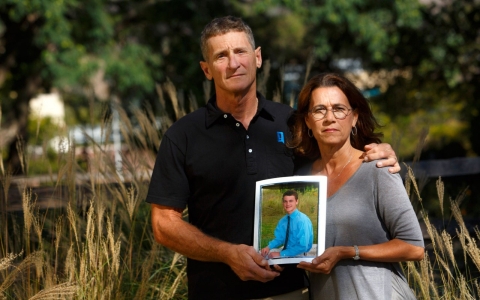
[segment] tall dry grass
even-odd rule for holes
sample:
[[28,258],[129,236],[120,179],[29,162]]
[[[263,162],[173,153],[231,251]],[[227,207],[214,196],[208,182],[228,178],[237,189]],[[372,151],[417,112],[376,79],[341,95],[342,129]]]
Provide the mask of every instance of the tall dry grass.
[[[59,168],[46,176],[29,175],[29,166],[46,157],[37,157],[27,151],[24,144],[18,143],[24,177],[12,177],[5,168],[1,167],[0,225],[0,299],[186,299],[186,266],[184,258],[156,244],[152,235],[150,220],[150,207],[144,201],[147,192],[150,174],[155,158],[155,150],[165,129],[176,119],[185,114],[184,106],[179,103],[173,85],[168,83],[158,87],[160,101],[165,96],[169,101],[177,103],[172,120],[165,112],[160,116],[162,122],[158,128],[153,112],[147,109],[134,111],[130,117],[121,107],[116,106],[121,122],[120,130],[124,141],[122,148],[122,170],[118,172],[110,144],[96,142],[92,137],[88,137],[88,160],[82,169],[78,148],[72,144],[64,145],[57,158]],[[112,134],[111,118],[107,114],[102,117],[105,121],[102,125],[102,134],[107,142]],[[46,197],[44,192],[41,197],[35,190],[48,190]],[[11,208],[21,204],[21,211],[16,211]]]
[[[428,215],[422,204],[420,190],[411,168],[406,165],[407,171],[405,186],[413,202],[418,202],[420,208],[418,212],[424,225],[427,235],[425,243],[426,247],[425,258],[419,262],[408,262],[403,265],[410,285],[418,299],[480,299],[479,277],[480,265],[480,248],[478,242],[480,238],[480,232],[477,226],[473,228],[467,228],[459,206],[466,194],[462,193],[455,199],[450,199],[450,207],[451,216],[444,219],[441,226],[432,224]],[[445,213],[444,203],[445,191],[443,181],[439,177],[436,182],[437,192],[442,215]],[[448,229],[453,227],[447,224],[454,224],[455,231],[453,235]]]
[[[76,146],[71,144],[57,155],[58,171],[51,171],[34,185],[47,186],[50,192],[49,198],[58,206],[41,206],[46,197],[41,198],[32,183],[40,177],[29,175],[29,166],[40,159],[27,152],[23,143],[18,144],[22,159],[22,167],[27,176],[20,178],[13,178],[0,160],[1,183],[0,206],[0,299],[186,299],[186,263],[182,256],[171,252],[155,243],[150,226],[149,206],[144,203],[150,174],[155,157],[155,149],[159,145],[163,132],[177,119],[196,108],[196,100],[191,94],[186,105],[171,82],[162,85],[157,85],[160,111],[155,114],[150,110],[137,110],[130,116],[120,107],[116,107],[121,120],[121,131],[124,141],[122,155],[123,170],[119,174],[108,144],[99,144],[89,137],[89,156],[84,169],[79,161]],[[445,228],[438,228],[430,222],[428,214],[422,206],[421,189],[411,169],[408,169],[405,187],[427,232],[427,252],[422,262],[408,262],[403,265],[410,285],[419,299],[480,299],[480,288],[477,277],[480,270],[480,249],[477,241],[480,237],[480,231],[477,227],[473,231],[465,225],[459,208],[463,195],[450,200],[450,209],[443,209],[445,191],[441,178],[437,182],[438,198],[445,220],[454,220],[458,225],[453,235]],[[102,130],[106,141],[111,134],[111,119],[106,115]],[[211,93],[211,84],[204,84],[205,101]],[[20,201],[23,210],[17,212],[8,209]],[[275,101],[280,101],[283,84],[274,93]],[[258,88],[264,90],[268,74],[264,74]],[[165,114],[168,100],[173,108],[172,117]],[[16,191],[19,199],[10,198],[11,191]],[[157,126],[154,114],[162,122]]]

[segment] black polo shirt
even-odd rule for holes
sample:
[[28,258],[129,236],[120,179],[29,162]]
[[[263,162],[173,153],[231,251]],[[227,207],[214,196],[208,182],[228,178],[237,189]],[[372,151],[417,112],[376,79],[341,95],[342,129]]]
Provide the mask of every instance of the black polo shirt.
[[[206,106],[181,118],[168,129],[162,140],[154,168],[146,202],[179,208],[188,206],[189,222],[210,236],[236,244],[253,245],[253,235],[255,192],[256,181],[275,177],[292,176],[294,168],[293,152],[284,145],[290,135],[287,122],[293,110],[288,106],[266,100],[262,95],[258,94],[258,109],[247,130],[229,114],[221,112],[215,105],[215,95]],[[188,279],[189,299],[237,299],[260,298],[281,294],[304,287],[304,272],[294,266],[286,268],[275,280],[267,283],[252,281],[241,281],[227,264],[204,262],[188,259],[187,271]]]

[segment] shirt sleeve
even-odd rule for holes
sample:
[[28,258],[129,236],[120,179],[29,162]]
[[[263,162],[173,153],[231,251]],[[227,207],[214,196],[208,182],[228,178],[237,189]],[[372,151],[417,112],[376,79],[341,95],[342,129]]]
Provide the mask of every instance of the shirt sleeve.
[[309,251],[311,247],[311,241],[313,238],[313,232],[311,222],[308,218],[303,218],[300,214],[294,221],[295,223],[293,227],[294,229],[289,236],[289,240],[287,249],[281,251],[280,254],[282,256],[295,256]]
[[190,192],[187,175],[186,175],[184,166],[185,158],[185,152],[179,147],[166,135],[162,139],[162,141],[157,156],[154,168],[152,174],[148,192],[146,199],[146,202],[154,204],[158,204],[183,209],[186,207]]
[[377,204],[378,211],[389,233],[391,239],[396,238],[416,246],[424,247],[424,242],[423,237],[418,220],[407,194],[401,178],[398,174],[390,174],[386,168],[382,168],[377,171],[376,181],[377,185],[376,189],[377,193]]
[[275,238],[268,244],[269,249],[277,248],[281,246],[282,246],[285,241],[286,236],[286,225],[287,219],[286,217],[282,217],[279,221],[275,229],[274,234]]

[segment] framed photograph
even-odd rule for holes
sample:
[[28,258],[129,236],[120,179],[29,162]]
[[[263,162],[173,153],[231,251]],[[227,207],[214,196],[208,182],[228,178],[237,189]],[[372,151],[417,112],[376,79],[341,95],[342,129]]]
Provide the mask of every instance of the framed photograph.
[[325,251],[326,205],[326,198],[327,180],[326,176],[289,176],[257,181],[256,186],[254,230],[254,248],[260,253],[267,258],[270,264],[296,264],[302,261],[310,262]]

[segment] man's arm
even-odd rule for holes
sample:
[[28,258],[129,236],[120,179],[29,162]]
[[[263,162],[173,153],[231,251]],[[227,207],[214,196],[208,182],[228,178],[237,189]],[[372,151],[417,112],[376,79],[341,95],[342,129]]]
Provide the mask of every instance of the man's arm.
[[378,167],[391,167],[388,169],[390,173],[398,173],[401,169],[397,159],[396,154],[391,145],[387,143],[383,143],[379,144],[372,143],[365,146],[365,152],[363,157],[365,161],[381,160],[375,164]]
[[286,232],[286,228],[287,222],[285,217],[282,217],[278,222],[276,227],[274,231],[274,239],[269,242],[268,246],[269,250],[282,246],[285,240],[286,236],[285,237]]
[[269,270],[268,263],[253,247],[245,245],[237,245],[225,242],[206,235],[197,228],[182,219],[182,210],[166,206],[152,204],[152,224],[154,236],[156,241],[174,251],[193,259],[201,261],[220,262],[224,263],[230,266],[240,279],[245,280],[254,280],[264,282],[272,280],[280,274],[274,271]]

